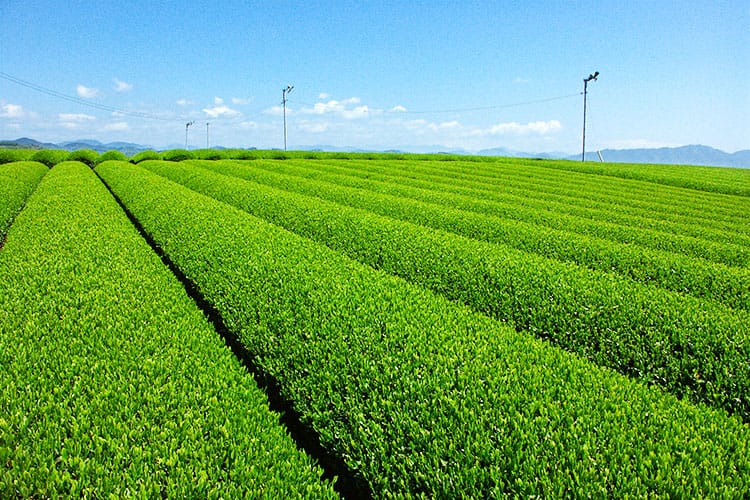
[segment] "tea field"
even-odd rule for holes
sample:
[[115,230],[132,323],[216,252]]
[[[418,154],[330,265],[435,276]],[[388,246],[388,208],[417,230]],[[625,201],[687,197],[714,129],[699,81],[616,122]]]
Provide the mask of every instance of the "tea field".
[[748,497],[750,485],[750,171],[717,168],[604,164],[442,155],[354,154],[227,150],[147,152],[128,158],[113,152],[0,151],[0,497],[123,497],[388,498],[613,497]]

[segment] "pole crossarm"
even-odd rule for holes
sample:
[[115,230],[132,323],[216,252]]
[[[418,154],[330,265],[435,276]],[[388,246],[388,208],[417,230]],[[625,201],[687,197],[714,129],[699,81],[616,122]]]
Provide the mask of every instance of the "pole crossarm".
[[587,86],[589,81],[596,81],[599,74],[598,70],[596,72],[583,79],[584,84],[583,99],[583,117],[582,152],[581,161],[585,163],[585,144],[586,122],[586,108]]
[[284,150],[287,151],[287,139],[286,118],[286,109],[287,95],[293,90],[294,86],[292,85],[287,85],[287,87],[282,90],[283,119],[284,144]]

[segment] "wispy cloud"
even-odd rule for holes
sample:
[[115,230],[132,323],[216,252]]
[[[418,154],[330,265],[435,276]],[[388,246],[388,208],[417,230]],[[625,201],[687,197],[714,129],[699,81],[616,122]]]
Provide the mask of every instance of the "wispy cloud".
[[326,102],[319,102],[313,105],[313,107],[301,108],[300,113],[304,114],[323,115],[330,114],[339,116],[349,120],[382,114],[382,110],[372,109],[365,105],[358,105],[362,101],[357,97],[352,97],[341,101],[335,100],[330,100]]
[[69,113],[60,113],[58,116],[61,121],[76,122],[81,122],[92,121],[96,119],[94,116],[81,113],[75,113],[77,114]]
[[113,79],[114,85],[113,90],[119,93],[130,92],[133,88],[133,84],[125,82],[116,78]]
[[[264,114],[274,116],[280,116],[283,114],[283,110],[282,106],[271,106],[273,107],[267,109],[263,111]],[[289,115],[293,114],[293,110],[291,108],[287,107],[287,115]]]
[[232,104],[237,105],[247,105],[253,102],[253,98],[243,98],[233,97],[231,100]]
[[190,100],[182,98],[182,99],[177,100],[176,103],[177,104],[180,106],[186,106],[194,104],[194,102]]
[[475,130],[473,135],[488,135],[492,136],[505,135],[524,135],[529,134],[544,135],[558,131],[562,128],[561,123],[557,120],[550,120],[546,121],[537,121],[524,124],[520,124],[516,122],[509,122],[494,125],[488,128]]
[[401,105],[397,105],[388,110],[391,112],[406,112],[407,110],[407,108]]
[[60,126],[70,129],[76,129],[81,128],[84,124],[97,120],[94,116],[81,113],[61,113],[57,116],[60,122]]
[[129,124],[126,122],[114,122],[112,123],[106,124],[103,128],[103,130],[108,131],[126,131],[130,130]]
[[0,117],[7,118],[21,118],[25,116],[25,113],[21,105],[7,103],[0,106]]
[[461,126],[459,122],[454,120],[455,121],[443,122],[439,124],[431,123],[428,126],[428,128],[434,131],[448,130],[455,129],[459,128]]
[[77,95],[82,98],[86,98],[89,99],[97,97],[99,94],[99,89],[87,87],[81,84],[78,84],[76,89],[77,91]]
[[298,123],[298,128],[302,131],[310,133],[323,133],[329,130],[329,124],[324,122],[304,122],[299,124]]
[[240,114],[240,112],[225,105],[223,98],[217,96],[214,99],[214,106],[209,108],[204,108],[202,112],[206,113],[209,117],[216,118],[223,116],[229,117],[236,116]]
[[324,93],[320,93],[318,97],[319,100],[325,100],[330,98],[330,96],[328,93],[322,92]]

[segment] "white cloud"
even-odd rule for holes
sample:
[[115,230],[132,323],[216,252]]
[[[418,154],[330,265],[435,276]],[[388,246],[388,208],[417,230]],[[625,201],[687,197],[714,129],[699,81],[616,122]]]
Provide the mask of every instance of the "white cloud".
[[176,101],[176,105],[177,104],[180,106],[186,106],[194,104],[194,102],[183,98]]
[[217,105],[211,108],[204,108],[202,111],[212,118],[216,118],[222,116],[236,116],[240,114],[240,112],[236,110],[232,109],[227,106],[223,104],[217,103]]
[[335,100],[330,100],[326,102],[318,102],[311,108],[303,108],[299,111],[303,114],[310,114],[319,115],[332,114],[340,116],[346,119],[356,119],[374,115],[381,114],[382,110],[371,109],[366,105],[351,107],[361,102],[360,98],[356,97],[352,97],[341,101]]
[[318,97],[318,99],[323,100],[329,99],[330,97],[331,96],[327,93],[320,93]]
[[214,104],[217,106],[223,105],[224,104],[224,100],[222,98],[218,97],[214,97]]
[[434,131],[454,129],[460,127],[460,123],[456,120],[448,122],[443,122],[439,124],[431,123],[427,127]]
[[77,91],[77,95],[82,98],[88,98],[88,99],[97,97],[99,94],[99,89],[87,87],[81,84],[78,84],[76,89]]
[[388,111],[392,112],[406,112],[407,110],[407,108],[401,105],[397,105],[395,106]]
[[314,133],[322,133],[328,131],[329,127],[329,124],[322,122],[306,122],[298,125],[299,129],[305,132]]
[[513,81],[514,84],[521,84],[530,83],[531,80],[529,78],[521,77],[515,77]]
[[[263,111],[263,113],[268,115],[275,116],[282,116],[283,112],[283,110],[282,106],[274,106],[272,107],[267,109]],[[288,106],[287,109],[287,115],[289,115],[293,113],[292,108],[291,110]]]
[[125,82],[116,78],[113,79],[114,85],[114,91],[119,93],[128,92],[133,89],[133,84]]
[[259,126],[257,122],[253,121],[244,121],[239,124],[240,129],[253,130],[258,129]]
[[237,105],[246,105],[250,104],[253,100],[253,98],[241,98],[233,97],[231,100],[232,104]]
[[106,131],[125,131],[130,130],[130,128],[127,122],[115,122],[107,124],[102,128]]
[[359,106],[351,110],[345,110],[342,112],[342,116],[347,119],[353,119],[362,118],[367,116],[371,114],[379,114],[379,110],[370,110],[368,106],[364,105],[365,106]]
[[546,135],[550,133],[558,131],[562,128],[561,123],[557,120],[551,120],[547,121],[540,121],[530,122],[526,124],[520,124],[516,122],[509,122],[494,125],[487,129],[476,129],[474,135],[523,135],[529,134]]
[[21,105],[12,104],[8,103],[0,106],[0,117],[7,118],[20,118],[24,117],[25,113]]
[[81,127],[84,123],[89,122],[96,120],[97,119],[93,116],[81,113],[73,114],[75,113],[61,113],[57,116],[60,121],[60,126],[70,129],[77,129]]
[[58,116],[61,121],[70,122],[78,122],[80,123],[88,121],[92,121],[96,119],[94,116],[81,113],[74,114],[70,113],[60,113]]

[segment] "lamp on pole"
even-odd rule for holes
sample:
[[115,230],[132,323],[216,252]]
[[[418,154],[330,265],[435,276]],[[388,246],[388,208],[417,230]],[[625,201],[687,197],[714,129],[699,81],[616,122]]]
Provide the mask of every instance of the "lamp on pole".
[[282,95],[283,115],[284,137],[284,150],[287,151],[287,142],[286,119],[286,109],[287,95],[292,91],[294,87],[292,85],[288,85],[286,88],[282,89]]
[[185,144],[185,149],[188,149],[188,130],[190,126],[194,124],[194,121],[191,121],[186,123],[186,127]]
[[583,94],[584,98],[583,105],[583,135],[582,156],[581,161],[584,162],[585,160],[585,141],[586,119],[586,103],[587,89],[587,85],[589,81],[596,81],[599,74],[597,70],[595,73],[591,74],[586,78],[584,78],[584,89]]
[[206,147],[208,150],[209,146],[209,122],[206,122]]

